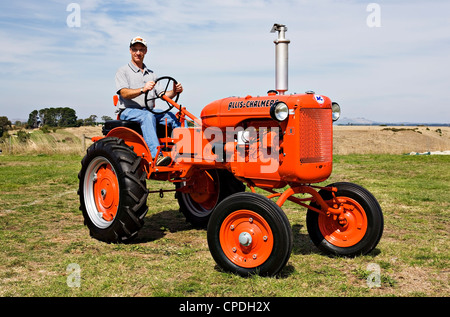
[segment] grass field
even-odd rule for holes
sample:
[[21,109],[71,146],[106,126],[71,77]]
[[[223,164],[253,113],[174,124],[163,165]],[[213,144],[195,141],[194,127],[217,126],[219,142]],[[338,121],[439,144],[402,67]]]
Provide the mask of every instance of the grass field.
[[[205,230],[194,229],[178,211],[178,205],[172,194],[166,194],[162,199],[156,194],[150,195],[148,200],[149,210],[144,227],[132,244],[106,244],[90,238],[79,209],[77,192],[81,155],[66,155],[0,156],[0,296],[60,297],[83,296],[186,296],[209,297],[234,296],[238,297],[257,296],[267,297],[358,296],[366,297],[379,296],[449,296],[450,169],[450,156],[358,155],[336,156],[332,178],[327,183],[337,181],[350,181],[366,187],[378,198],[384,213],[385,229],[379,245],[371,254],[351,259],[327,257],[321,254],[309,240],[306,227],[304,208],[288,202],[283,206],[294,232],[294,247],[290,260],[279,276],[271,278],[255,277],[244,278],[223,272],[217,267],[208,250]],[[171,183],[148,181],[148,187],[152,190],[171,187]]]

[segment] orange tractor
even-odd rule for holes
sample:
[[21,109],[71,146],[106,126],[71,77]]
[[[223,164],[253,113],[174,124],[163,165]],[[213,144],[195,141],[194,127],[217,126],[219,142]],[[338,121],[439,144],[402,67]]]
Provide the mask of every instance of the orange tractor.
[[[286,25],[275,24],[271,32],[278,32],[278,38],[274,41],[276,48],[276,90],[270,90],[266,96],[231,97],[212,102],[203,109],[199,119],[177,103],[178,95],[172,99],[162,93],[157,97],[167,104],[166,112],[175,107],[182,126],[171,131],[165,124],[157,131],[161,144],[158,151],[171,156],[173,161],[169,166],[157,166],[141,134],[140,127],[136,122],[116,120],[105,122],[103,136],[95,137],[83,160],[79,178],[80,209],[92,237],[110,243],[124,242],[133,239],[142,227],[148,210],[147,201],[149,193],[163,193],[170,190],[147,190],[147,179],[172,182],[181,211],[189,222],[196,226],[207,226],[207,240],[212,256],[221,268],[245,276],[249,274],[275,275],[285,266],[291,254],[293,243],[292,228],[282,208],[287,199],[307,209],[306,220],[308,233],[316,246],[325,253],[344,256],[353,256],[370,253],[381,239],[383,228],[383,216],[379,203],[369,191],[353,183],[340,182],[324,186],[311,185],[323,182],[330,176],[332,169],[333,122],[340,116],[340,106],[325,96],[309,91],[303,94],[287,94],[287,68],[289,40],[285,39]],[[175,79],[163,76],[157,80],[167,82],[166,87]]]

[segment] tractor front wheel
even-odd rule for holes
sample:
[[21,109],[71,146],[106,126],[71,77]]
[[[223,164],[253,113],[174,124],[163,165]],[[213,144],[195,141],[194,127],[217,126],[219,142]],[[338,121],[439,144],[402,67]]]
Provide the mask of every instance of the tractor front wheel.
[[89,229],[91,236],[99,240],[110,243],[123,242],[132,239],[143,225],[145,216],[148,209],[146,203],[148,192],[146,185],[146,175],[141,166],[141,158],[121,139],[108,137],[95,142],[88,150],[82,161],[82,166],[79,176],[79,185],[80,209],[83,215],[85,224]]
[[293,241],[291,228],[288,220],[281,208],[272,201],[263,196],[253,193],[243,192],[231,195],[222,201],[214,210],[208,223],[207,238],[210,251],[217,264],[224,270],[244,276],[253,274],[274,276],[286,265],[292,250]]
[[[340,216],[335,216],[331,214],[319,213],[312,210],[308,209],[306,222],[309,235],[314,244],[322,251],[327,254],[350,257],[369,253],[375,248],[381,237],[383,230],[383,217],[381,208],[374,196],[368,191],[362,187],[352,183],[341,182],[329,185],[337,188],[337,192],[333,194],[329,191],[320,189],[319,193],[322,197],[330,206],[335,208],[339,206],[343,208],[343,212]],[[320,209],[318,204],[312,202],[310,206]]]

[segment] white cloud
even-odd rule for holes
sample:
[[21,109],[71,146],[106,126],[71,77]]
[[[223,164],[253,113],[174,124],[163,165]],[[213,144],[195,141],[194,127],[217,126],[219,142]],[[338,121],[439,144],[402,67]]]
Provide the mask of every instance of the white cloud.
[[[301,93],[310,88],[339,101],[346,116],[363,117],[374,120],[395,121],[426,121],[449,122],[449,102],[440,97],[449,84],[448,58],[450,47],[450,28],[447,15],[450,5],[445,1],[378,1],[381,8],[381,28],[369,28],[366,23],[368,1],[305,1],[276,0],[225,1],[213,0],[185,1],[179,0],[85,1],[78,1],[81,8],[81,28],[69,28],[66,24],[68,1],[37,1],[24,0],[0,4],[0,88],[3,97],[0,112],[14,118],[26,118],[31,110],[46,106],[73,106],[79,116],[113,114],[111,99],[114,92],[114,75],[117,68],[129,61],[128,42],[134,35],[142,35],[150,44],[150,51],[145,62],[160,75],[170,75],[182,81],[186,89],[180,101],[198,115],[203,107],[213,100],[232,95],[263,94],[274,86],[274,34],[268,33],[274,22],[288,25],[287,36],[290,40],[289,82],[290,92]],[[430,110],[424,114],[424,105]]]

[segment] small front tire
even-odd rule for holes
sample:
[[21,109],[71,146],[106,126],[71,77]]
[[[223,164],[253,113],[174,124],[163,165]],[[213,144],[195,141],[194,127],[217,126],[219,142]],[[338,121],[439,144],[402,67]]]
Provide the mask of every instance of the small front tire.
[[255,274],[272,276],[278,274],[286,264],[292,251],[293,240],[291,228],[288,220],[281,208],[272,201],[263,196],[254,193],[244,192],[234,194],[223,200],[214,210],[208,223],[207,238],[210,251],[217,264],[224,270],[244,276]]
[[[322,251],[327,254],[350,257],[369,253],[375,248],[381,238],[384,224],[381,207],[373,195],[363,187],[352,183],[340,182],[328,186],[337,188],[334,200],[331,192],[326,190],[320,190],[319,193],[330,205],[339,204],[343,206],[344,210],[344,214],[334,219],[333,215],[328,216],[324,213],[319,213],[312,210],[308,209],[306,222],[309,235],[314,244]],[[319,205],[313,202],[310,206],[320,209]]]

